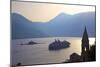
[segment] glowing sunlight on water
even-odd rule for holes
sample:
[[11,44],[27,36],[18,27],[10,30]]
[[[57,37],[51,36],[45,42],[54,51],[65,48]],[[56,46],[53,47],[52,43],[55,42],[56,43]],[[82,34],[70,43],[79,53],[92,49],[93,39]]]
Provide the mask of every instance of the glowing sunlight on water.
[[95,42],[95,38],[89,38],[89,43],[90,45],[94,45]]

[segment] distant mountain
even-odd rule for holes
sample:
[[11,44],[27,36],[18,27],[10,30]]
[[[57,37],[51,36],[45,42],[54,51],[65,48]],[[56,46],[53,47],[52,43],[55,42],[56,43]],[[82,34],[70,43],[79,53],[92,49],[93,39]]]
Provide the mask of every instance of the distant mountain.
[[94,37],[95,35],[95,12],[84,12],[86,13],[81,13],[73,15],[70,15],[63,13],[60,14],[48,22],[47,23],[35,22],[30,21],[23,16],[19,14],[15,13],[12,13],[11,17],[13,18],[11,20],[12,24],[12,39],[20,39],[27,38],[42,37],[49,37],[62,36],[77,37],[82,36],[84,29],[85,25],[87,28],[88,34],[90,37]]
[[29,38],[36,37],[41,35],[45,35],[45,33],[43,33],[43,31],[41,27],[42,26],[44,26],[44,24],[37,22],[39,23],[33,23],[25,18],[25,17],[15,13],[13,13],[12,16],[12,21],[11,19],[12,23],[12,38],[15,39],[25,38]]

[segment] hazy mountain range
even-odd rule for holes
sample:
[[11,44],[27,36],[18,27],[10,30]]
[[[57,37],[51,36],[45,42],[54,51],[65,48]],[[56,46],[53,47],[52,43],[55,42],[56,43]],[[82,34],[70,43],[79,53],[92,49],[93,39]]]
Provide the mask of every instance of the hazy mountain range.
[[58,37],[56,36],[61,37],[65,36],[68,37],[80,37],[84,34],[83,33],[85,26],[86,26],[88,33],[88,34],[90,37],[94,37],[95,35],[95,12],[86,12],[77,14],[73,15],[69,15],[64,13],[61,13],[54,18],[48,22],[44,23],[38,22],[34,22],[30,21],[23,16],[19,14],[15,13],[13,13],[11,14],[12,20],[11,18],[12,32],[12,38],[15,39],[31,38],[38,37]]

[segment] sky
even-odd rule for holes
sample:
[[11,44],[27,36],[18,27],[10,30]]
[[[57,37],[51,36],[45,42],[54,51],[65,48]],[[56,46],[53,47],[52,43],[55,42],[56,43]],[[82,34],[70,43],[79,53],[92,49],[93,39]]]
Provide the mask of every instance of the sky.
[[47,3],[49,4],[45,3],[41,3],[27,2],[19,2],[15,1],[17,2],[13,1],[12,4],[12,13],[17,13],[22,15],[31,21],[36,22],[47,22],[57,16],[58,14],[63,13],[67,14],[72,15],[84,12],[91,12],[95,11],[95,7],[91,6],[85,6],[75,5],[71,5],[57,4],[53,4]]
[[48,2],[57,2],[62,3],[60,2],[65,3],[73,3],[76,4],[74,3],[79,4],[87,4],[92,5],[96,5],[96,0],[16,0],[19,1],[35,1]]

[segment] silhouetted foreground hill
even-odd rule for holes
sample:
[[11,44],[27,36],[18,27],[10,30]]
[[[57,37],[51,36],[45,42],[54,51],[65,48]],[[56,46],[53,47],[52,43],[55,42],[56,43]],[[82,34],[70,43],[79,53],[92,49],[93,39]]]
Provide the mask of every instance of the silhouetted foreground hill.
[[42,37],[48,37],[67,36],[72,37],[81,36],[83,32],[84,26],[88,27],[87,28],[87,29],[89,36],[94,37],[95,35],[95,12],[84,12],[86,13],[81,13],[73,15],[68,15],[64,13],[62,13],[57,16],[48,22],[47,23],[35,22],[30,21],[23,16],[19,14],[15,13],[12,13],[11,17],[13,18],[11,20],[12,24],[11,22],[12,28],[12,39],[20,39],[27,38]]
[[91,47],[90,45],[90,49],[88,53],[85,53],[86,57],[85,55],[85,59],[81,56],[83,55],[78,55],[77,53],[73,53],[70,55],[70,59],[67,60],[63,63],[67,63],[78,62],[85,62],[92,61],[96,61],[96,45],[92,45]]

